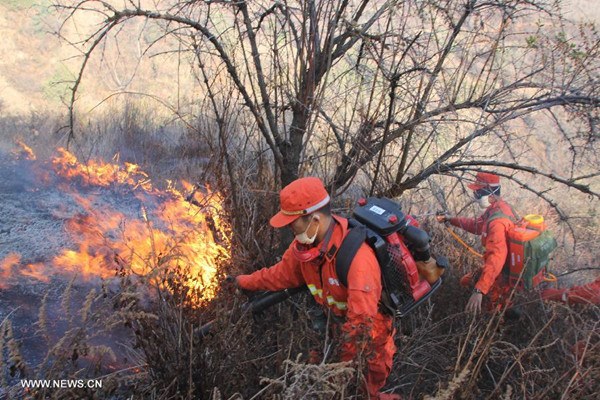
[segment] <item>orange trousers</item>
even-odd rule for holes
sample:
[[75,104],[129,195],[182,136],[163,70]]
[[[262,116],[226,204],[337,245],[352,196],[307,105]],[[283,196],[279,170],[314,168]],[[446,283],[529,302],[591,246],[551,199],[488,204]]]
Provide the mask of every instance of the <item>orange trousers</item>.
[[371,399],[377,399],[379,394],[379,390],[384,386],[388,377],[391,372],[393,361],[393,357],[396,351],[394,340],[393,318],[387,318],[383,319],[375,318],[373,322],[368,341],[362,346],[363,343],[357,343],[353,340],[345,341],[342,345],[341,361],[352,361],[358,352],[366,352],[366,389]]

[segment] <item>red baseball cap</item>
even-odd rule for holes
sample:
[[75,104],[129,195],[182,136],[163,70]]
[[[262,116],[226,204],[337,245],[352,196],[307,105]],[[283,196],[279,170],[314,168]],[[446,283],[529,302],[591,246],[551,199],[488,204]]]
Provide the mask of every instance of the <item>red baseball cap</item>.
[[270,219],[270,224],[275,228],[280,228],[290,224],[301,216],[310,214],[318,210],[328,204],[330,200],[330,196],[327,192],[321,179],[314,177],[306,177],[295,180],[281,190],[280,195],[280,211]]
[[467,185],[469,189],[473,190],[477,190],[485,188],[495,188],[500,186],[500,180],[499,176],[492,173],[482,172],[478,172],[476,175],[476,180],[471,184]]

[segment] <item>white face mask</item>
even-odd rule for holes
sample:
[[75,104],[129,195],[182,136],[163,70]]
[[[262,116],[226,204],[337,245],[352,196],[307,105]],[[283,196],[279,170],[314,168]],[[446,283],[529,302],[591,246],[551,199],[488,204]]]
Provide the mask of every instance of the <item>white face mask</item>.
[[481,198],[477,199],[476,200],[480,208],[484,210],[488,208],[491,204],[489,201],[489,197],[491,196],[487,195],[489,196],[482,196]]
[[295,235],[295,238],[299,243],[307,245],[313,244],[316,239],[319,230],[319,226],[317,224],[317,228],[313,236],[308,236],[307,232],[308,232],[310,228],[312,223],[315,222],[318,224],[318,220],[317,219],[313,219],[308,225],[305,231],[299,234]]

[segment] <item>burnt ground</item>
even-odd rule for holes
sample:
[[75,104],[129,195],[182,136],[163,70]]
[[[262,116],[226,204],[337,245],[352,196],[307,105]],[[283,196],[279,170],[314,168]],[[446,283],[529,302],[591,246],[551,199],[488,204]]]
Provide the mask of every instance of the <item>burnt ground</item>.
[[[65,249],[75,249],[74,240],[65,225],[68,220],[86,212],[70,193],[82,194],[92,199],[95,204],[116,209],[121,213],[137,218],[139,214],[140,202],[131,193],[117,192],[108,188],[67,187],[78,183],[66,183],[52,173],[50,163],[15,158],[12,154],[0,153],[0,322],[10,320],[14,335],[25,364],[25,372],[30,378],[36,368],[45,358],[50,350],[67,331],[82,324],[81,311],[92,288],[97,295],[93,308],[113,310],[115,305],[108,304],[118,284],[116,279],[93,279],[83,280],[72,274],[66,274],[52,266],[51,260]],[[91,346],[109,346],[116,357],[111,363],[116,366],[126,366],[129,362],[123,345],[131,341],[125,329],[118,327],[102,332],[88,320],[88,330],[96,330],[85,334]],[[27,276],[27,264],[42,263],[44,275],[40,278]],[[17,254],[21,261],[11,267],[1,268],[2,261]],[[76,354],[72,357],[73,367],[85,367],[87,362],[84,356]],[[39,325],[40,308],[45,301],[46,334]]]
[[[76,178],[69,182],[55,175],[52,170],[52,164],[47,161],[36,161],[17,159],[13,155],[0,153],[0,261],[12,253],[20,254],[22,264],[46,262],[63,250],[72,247],[74,241],[65,228],[65,224],[68,220],[88,213],[77,201],[74,196],[81,196],[89,200],[94,208],[112,210],[132,219],[139,219],[141,202],[132,191],[119,188],[85,187]],[[144,207],[154,206],[154,199],[146,197]]]
[[26,160],[16,160],[5,154],[0,154],[0,261],[12,253],[18,253],[24,262],[46,262],[49,256],[57,254],[68,245],[70,240],[63,226],[65,219],[83,211],[72,198],[57,190],[56,186],[42,185],[32,167],[33,163]]

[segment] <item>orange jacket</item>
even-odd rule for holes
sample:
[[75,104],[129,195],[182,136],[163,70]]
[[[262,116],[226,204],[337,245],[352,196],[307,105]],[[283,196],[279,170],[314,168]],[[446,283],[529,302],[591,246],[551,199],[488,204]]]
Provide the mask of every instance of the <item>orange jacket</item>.
[[510,217],[516,218],[510,206],[502,200],[497,200],[488,207],[482,215],[477,218],[465,218],[457,217],[449,219],[450,224],[477,235],[481,235],[481,240],[482,244],[485,248],[484,257],[484,263],[479,280],[474,286],[486,295],[500,274],[506,262],[508,253],[508,248],[507,233],[514,225],[513,221],[507,218],[502,218],[494,219],[488,223],[488,219],[495,213],[500,212]]
[[[392,318],[379,312],[378,305],[382,291],[381,274],[377,259],[372,249],[365,243],[359,249],[351,264],[347,278],[348,288],[340,284],[335,268],[335,254],[332,259],[325,258],[321,265],[317,266],[313,263],[302,263],[294,257],[290,248],[286,250],[281,261],[273,266],[259,270],[249,275],[238,276],[237,281],[240,287],[251,291],[264,290],[276,291],[299,286],[306,284],[317,302],[331,310],[335,315],[346,318],[342,328],[343,340],[341,357],[343,361],[353,360],[358,351],[366,351],[373,355],[373,365],[369,364],[369,378],[378,382],[368,382],[368,390],[373,394],[384,384],[390,369],[394,351]],[[336,224],[329,245],[330,250],[334,245],[338,250],[348,231],[348,220],[333,215]]]

